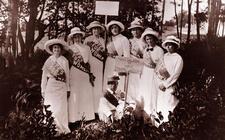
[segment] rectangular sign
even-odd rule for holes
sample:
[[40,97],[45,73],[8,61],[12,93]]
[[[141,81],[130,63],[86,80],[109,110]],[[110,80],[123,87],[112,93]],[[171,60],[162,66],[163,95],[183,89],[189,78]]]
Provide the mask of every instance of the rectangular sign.
[[119,10],[119,1],[96,1],[95,10],[95,14],[98,15],[107,15],[118,16]]
[[115,64],[115,71],[120,72],[124,72],[137,73],[141,73],[144,65],[143,61],[140,59],[128,57],[116,57],[115,60],[116,61]]

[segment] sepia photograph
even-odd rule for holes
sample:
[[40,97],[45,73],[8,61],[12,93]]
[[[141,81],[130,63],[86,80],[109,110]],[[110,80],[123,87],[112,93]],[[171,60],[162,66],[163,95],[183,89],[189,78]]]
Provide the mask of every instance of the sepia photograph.
[[225,0],[0,0],[0,140],[111,140],[225,140]]

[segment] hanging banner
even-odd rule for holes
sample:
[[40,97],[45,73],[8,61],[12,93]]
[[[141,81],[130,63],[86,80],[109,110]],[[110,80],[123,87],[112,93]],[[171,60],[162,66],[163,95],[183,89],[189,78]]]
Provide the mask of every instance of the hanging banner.
[[95,14],[98,15],[105,15],[118,16],[119,10],[119,1],[96,1],[95,8]]

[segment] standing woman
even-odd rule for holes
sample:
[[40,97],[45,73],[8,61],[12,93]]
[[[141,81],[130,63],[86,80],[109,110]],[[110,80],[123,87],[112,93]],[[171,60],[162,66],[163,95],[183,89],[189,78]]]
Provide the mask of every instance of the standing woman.
[[156,69],[155,70],[157,77],[158,83],[158,91],[159,91],[158,95],[157,108],[157,112],[161,111],[164,118],[161,122],[167,122],[168,120],[169,111],[173,112],[174,107],[175,108],[179,101],[173,94],[175,91],[175,84],[180,75],[183,68],[183,60],[182,58],[177,52],[180,46],[180,40],[174,36],[168,36],[164,42],[163,42],[162,46],[168,51],[160,61],[157,65]]
[[[140,20],[137,19],[132,22],[131,21],[131,26],[128,28],[131,32],[133,37],[130,40],[129,38],[130,43],[130,47],[131,57],[141,60],[143,57],[143,50],[145,45],[146,44],[142,41],[141,36],[144,29],[145,28],[141,25]],[[128,91],[128,95],[132,98],[136,100],[139,94],[140,76],[141,76],[140,73],[130,73],[129,78]]]
[[69,100],[69,122],[73,123],[80,120],[81,120],[84,116],[86,121],[95,119],[94,112],[94,104],[92,88],[93,84],[93,79],[89,63],[91,57],[91,53],[89,47],[83,44],[82,43],[82,37],[84,37],[85,33],[81,31],[79,27],[75,27],[71,29],[71,33],[69,34],[69,38],[71,38],[74,43],[70,47],[69,45],[70,51],[73,55],[72,66],[70,70],[70,80],[71,94]]
[[101,36],[100,38],[100,33],[104,31],[105,30],[104,26],[102,26],[100,22],[96,21],[92,21],[87,27],[88,30],[91,31],[92,35],[88,37],[84,40],[84,44],[88,46],[89,46],[90,49],[92,54],[90,65],[92,69],[92,71],[96,78],[94,84],[93,90],[94,98],[94,108],[96,114],[98,112],[98,108],[100,97],[104,96],[103,95],[103,63],[104,59],[105,43],[104,39]]
[[140,94],[144,101],[144,111],[150,116],[156,113],[157,97],[157,90],[155,77],[154,73],[154,69],[156,65],[156,64],[163,56],[164,54],[163,49],[156,45],[156,43],[158,40],[158,32],[155,31],[150,28],[147,28],[142,35],[142,38],[143,40],[146,44],[145,48],[143,52],[143,59],[144,65],[140,81]]
[[41,88],[42,95],[44,99],[44,104],[46,105],[50,105],[50,109],[52,112],[58,133],[69,133],[70,131],[68,127],[68,116],[67,99],[67,95],[68,97],[70,93],[69,80],[69,65],[68,61],[62,54],[64,50],[68,49],[67,43],[63,41],[58,39],[50,39],[52,40],[48,40],[45,44],[45,50],[52,55],[48,58],[44,64],[42,69],[43,71],[42,75]]
[[[103,86],[105,90],[107,87],[107,77],[115,74],[115,57],[118,56],[128,57],[130,56],[129,41],[126,37],[121,34],[122,31],[124,31],[124,26],[121,22],[113,20],[107,24],[107,29],[109,33],[109,37],[107,41],[107,52],[108,56],[106,60],[105,66],[104,77],[104,81]],[[119,82],[118,89],[123,90],[124,90],[124,86],[125,78],[121,77]]]

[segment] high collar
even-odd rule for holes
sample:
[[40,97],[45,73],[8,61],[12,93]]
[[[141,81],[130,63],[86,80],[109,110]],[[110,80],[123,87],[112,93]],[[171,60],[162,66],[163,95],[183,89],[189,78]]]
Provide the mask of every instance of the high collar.
[[107,88],[107,91],[114,95],[115,91],[114,93],[110,88]]

